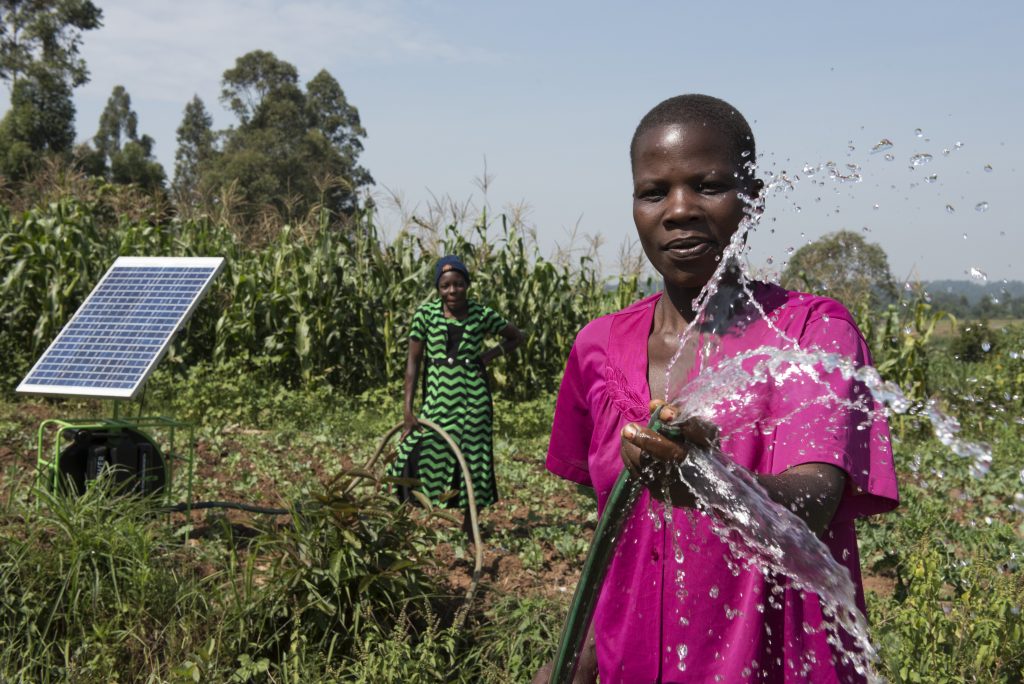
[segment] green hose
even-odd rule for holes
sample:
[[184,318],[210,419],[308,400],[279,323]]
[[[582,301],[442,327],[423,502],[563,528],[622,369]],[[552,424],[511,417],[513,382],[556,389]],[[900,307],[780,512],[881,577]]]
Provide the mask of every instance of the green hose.
[[[624,468],[618,477],[606,502],[603,513],[600,518],[570,606],[567,621],[563,629],[549,684],[570,684],[574,677],[578,662],[610,561],[625,524],[633,509],[642,485],[641,481],[633,476]],[[658,418],[661,408],[654,411],[648,426],[652,429],[673,438],[677,438],[680,434],[677,428],[662,423]]]
[[623,469],[617,479],[607,500],[603,514],[600,518],[576,589],[570,606],[567,621],[563,629],[550,680],[551,684],[569,684],[573,679],[580,655],[611,558],[626,521],[629,517],[642,485],[639,479],[631,477],[628,471]]

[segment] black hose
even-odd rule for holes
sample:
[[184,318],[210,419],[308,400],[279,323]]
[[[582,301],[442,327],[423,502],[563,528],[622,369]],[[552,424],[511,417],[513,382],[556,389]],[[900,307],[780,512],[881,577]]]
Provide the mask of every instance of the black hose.
[[235,509],[250,512],[271,515],[286,515],[294,512],[290,509],[264,507],[238,502],[214,501],[206,501],[204,502],[195,502],[191,504],[181,503],[171,506],[166,507],[165,510],[169,512],[184,512],[190,510],[198,510],[219,508],[230,509]]

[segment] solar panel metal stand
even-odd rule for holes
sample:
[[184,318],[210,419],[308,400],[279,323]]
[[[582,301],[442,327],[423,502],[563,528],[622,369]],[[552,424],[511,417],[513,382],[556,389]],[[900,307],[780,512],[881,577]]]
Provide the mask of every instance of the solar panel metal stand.
[[[185,468],[185,515],[189,516],[192,507],[196,441],[194,425],[163,416],[120,418],[115,407],[114,417],[107,419],[47,419],[40,424],[37,435],[37,485],[57,492],[67,483],[62,481],[61,457],[77,435],[83,433],[97,433],[108,434],[137,433],[155,445],[165,445],[156,452],[163,464],[163,481],[156,493],[163,505],[170,505],[175,499],[175,475],[181,468]],[[140,493],[145,494],[146,470],[144,465],[141,476]]]

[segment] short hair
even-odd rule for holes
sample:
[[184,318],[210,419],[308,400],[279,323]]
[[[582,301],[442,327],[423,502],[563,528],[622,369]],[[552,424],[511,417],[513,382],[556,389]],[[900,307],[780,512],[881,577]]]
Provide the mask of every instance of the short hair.
[[659,126],[692,124],[697,123],[717,128],[730,140],[738,165],[742,168],[747,160],[753,162],[756,158],[756,147],[753,133],[747,121],[737,109],[725,101],[711,96],[700,94],[683,94],[664,100],[653,108],[642,118],[633,135],[630,145],[630,162],[634,165],[638,140],[645,133]]

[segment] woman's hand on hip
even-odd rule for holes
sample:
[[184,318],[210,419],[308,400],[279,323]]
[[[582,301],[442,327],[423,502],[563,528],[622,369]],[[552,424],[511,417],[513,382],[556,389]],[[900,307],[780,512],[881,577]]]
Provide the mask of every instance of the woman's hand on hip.
[[419,423],[417,417],[413,414],[406,414],[403,423],[403,429],[399,441],[403,441],[406,437],[419,427]]

